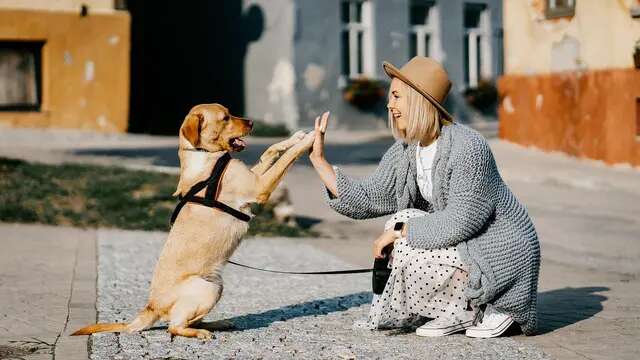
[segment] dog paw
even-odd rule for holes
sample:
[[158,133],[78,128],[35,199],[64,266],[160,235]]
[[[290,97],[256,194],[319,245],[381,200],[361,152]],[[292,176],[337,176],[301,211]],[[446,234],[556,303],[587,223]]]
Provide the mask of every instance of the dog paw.
[[198,339],[207,340],[207,341],[212,339],[213,338],[213,334],[209,331],[204,329],[198,329],[197,333],[197,337]]
[[304,131],[300,130],[299,130],[291,136],[291,139],[299,140],[298,141],[303,139],[305,135]]
[[310,131],[310,132],[306,134],[302,140],[298,143],[298,145],[306,149],[308,149],[313,145],[315,138],[315,131]]

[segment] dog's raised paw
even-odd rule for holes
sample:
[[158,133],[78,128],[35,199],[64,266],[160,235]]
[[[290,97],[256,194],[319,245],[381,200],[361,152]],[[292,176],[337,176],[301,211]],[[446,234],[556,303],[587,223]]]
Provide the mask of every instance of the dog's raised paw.
[[293,134],[291,138],[299,140],[302,140],[304,138],[305,134],[305,132],[301,130],[299,130]]

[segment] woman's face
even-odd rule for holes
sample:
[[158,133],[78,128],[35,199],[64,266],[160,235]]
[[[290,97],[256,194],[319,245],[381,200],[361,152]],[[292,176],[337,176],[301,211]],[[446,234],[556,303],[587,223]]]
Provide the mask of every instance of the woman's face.
[[394,78],[391,82],[389,90],[389,95],[387,107],[389,110],[398,130],[405,132],[407,127],[408,103],[408,94],[404,93],[403,87],[401,85],[401,80]]

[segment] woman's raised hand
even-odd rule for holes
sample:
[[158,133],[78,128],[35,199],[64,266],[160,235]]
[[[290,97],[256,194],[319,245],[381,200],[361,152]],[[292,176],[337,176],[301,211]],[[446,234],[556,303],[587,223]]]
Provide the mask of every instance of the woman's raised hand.
[[324,137],[327,127],[330,112],[325,112],[320,116],[316,117],[315,122],[315,138],[313,146],[311,150],[310,157],[311,160],[320,160],[324,159]]
[[333,197],[337,197],[338,195],[336,179],[336,175],[332,167],[325,158],[324,149],[324,137],[327,127],[329,116],[329,112],[326,112],[315,119],[315,136],[313,145],[310,152],[309,158],[320,178]]

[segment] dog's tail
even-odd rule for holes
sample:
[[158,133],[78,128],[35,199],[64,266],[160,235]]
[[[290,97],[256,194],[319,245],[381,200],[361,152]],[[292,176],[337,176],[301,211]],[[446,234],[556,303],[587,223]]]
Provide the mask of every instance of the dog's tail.
[[158,318],[155,312],[147,306],[144,310],[140,312],[136,318],[130,324],[122,323],[100,323],[84,327],[71,334],[71,336],[84,335],[88,335],[101,332],[134,332],[143,330],[154,324]]

